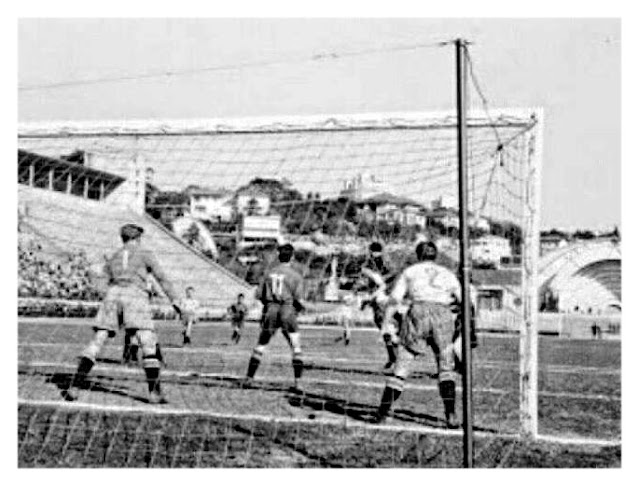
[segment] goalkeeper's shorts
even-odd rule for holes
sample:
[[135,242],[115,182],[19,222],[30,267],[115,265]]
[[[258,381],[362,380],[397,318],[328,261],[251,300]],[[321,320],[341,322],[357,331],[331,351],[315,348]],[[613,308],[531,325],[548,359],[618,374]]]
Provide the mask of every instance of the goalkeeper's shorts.
[[99,309],[95,320],[94,329],[99,330],[99,329],[106,330],[113,334],[122,328],[131,329],[154,330],[155,326],[152,318],[152,314],[146,293],[138,288],[133,286],[128,287],[118,286],[112,286],[108,290],[106,295]]

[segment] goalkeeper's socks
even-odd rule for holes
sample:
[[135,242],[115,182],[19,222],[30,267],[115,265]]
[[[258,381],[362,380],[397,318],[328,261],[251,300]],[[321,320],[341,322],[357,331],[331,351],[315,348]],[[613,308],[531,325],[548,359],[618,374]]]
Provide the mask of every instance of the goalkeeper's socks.
[[294,356],[292,362],[294,374],[294,377],[296,381],[300,379],[301,379],[303,373],[304,365],[304,364],[300,356]]
[[251,379],[254,377],[256,372],[259,367],[260,363],[261,360],[255,356],[252,356],[249,361],[249,363],[247,373],[247,377]]
[[92,360],[86,357],[82,357],[80,361],[76,372],[69,386],[75,387],[79,387],[84,383],[94,364]]
[[455,415],[455,401],[456,397],[455,382],[451,380],[447,380],[439,383],[439,387],[440,395],[442,398],[444,406],[444,409],[446,416]]
[[137,345],[130,345],[130,360],[136,362],[138,361],[138,356],[139,346]]
[[146,377],[148,386],[149,393],[159,393],[160,391],[159,377],[160,373],[160,369],[157,367],[151,367],[149,368],[145,368]]
[[384,389],[382,396],[381,402],[377,412],[377,416],[381,418],[388,416],[393,404],[402,394],[402,390],[391,387],[387,385]]

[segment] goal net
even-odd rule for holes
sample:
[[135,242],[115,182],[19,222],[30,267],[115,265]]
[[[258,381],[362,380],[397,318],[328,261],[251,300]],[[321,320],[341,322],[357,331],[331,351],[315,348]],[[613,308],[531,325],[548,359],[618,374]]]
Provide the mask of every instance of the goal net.
[[[271,119],[22,125],[19,135],[19,455],[30,464],[90,463],[94,459],[110,465],[199,466],[347,466],[460,464],[461,434],[445,427],[434,358],[428,355],[418,361],[394,410],[391,425],[371,425],[385,382],[386,351],[365,296],[355,291],[370,242],[381,242],[388,267],[396,274],[413,262],[418,241],[435,241],[441,263],[456,272],[459,258],[458,231],[456,120],[451,114],[400,113],[320,117],[286,117]],[[507,439],[537,433],[536,291],[541,153],[541,112],[532,110],[504,110],[489,113],[472,112],[468,118],[469,214],[478,346],[474,350],[474,414],[478,463],[492,464]],[[107,341],[77,402],[67,403],[60,398],[61,384],[75,371],[78,357],[92,337],[92,323],[101,298],[94,271],[119,244],[119,228],[130,221],[144,228],[143,244],[152,250],[181,297],[190,286],[200,306],[189,345],[184,343],[184,330],[157,281],[149,280],[146,290],[166,363],[161,374],[168,405],[147,404],[142,366],[122,364],[123,334]],[[281,242],[291,242],[304,277],[306,311],[299,317],[305,366],[301,395],[290,391],[293,375],[289,345],[278,335],[269,343],[252,389],[238,387],[256,343],[261,309],[253,293]],[[242,293],[249,310],[240,341],[232,340],[229,308]],[[461,417],[461,378],[458,382],[457,409]]]

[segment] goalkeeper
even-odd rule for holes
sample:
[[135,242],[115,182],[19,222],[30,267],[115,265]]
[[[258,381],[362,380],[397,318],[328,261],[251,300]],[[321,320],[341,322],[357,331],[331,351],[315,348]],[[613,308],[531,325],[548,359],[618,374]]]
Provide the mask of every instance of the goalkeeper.
[[102,272],[108,280],[108,289],[96,317],[94,338],[84,351],[73,379],[62,390],[62,397],[69,402],[77,399],[73,388],[81,386],[85,382],[106,339],[115,337],[118,330],[134,333],[141,348],[149,395],[148,402],[154,404],[167,403],[160,387],[160,364],[162,360],[146,291],[146,280],[149,273],[153,275],[164,290],[178,313],[181,309],[176,304],[178,297],[153,254],[140,245],[143,228],[134,224],[125,224],[120,231],[123,246],[107,259]]

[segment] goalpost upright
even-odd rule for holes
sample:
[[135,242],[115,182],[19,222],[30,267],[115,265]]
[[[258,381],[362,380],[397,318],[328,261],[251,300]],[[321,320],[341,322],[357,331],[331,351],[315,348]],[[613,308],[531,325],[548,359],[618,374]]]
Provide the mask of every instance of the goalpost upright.
[[524,197],[523,211],[522,246],[522,319],[520,333],[520,423],[522,436],[531,439],[536,439],[538,431],[538,334],[539,290],[538,271],[540,251],[539,237],[540,233],[541,185],[543,138],[543,110],[537,109],[534,113],[537,128],[526,134],[525,172],[523,193]]

